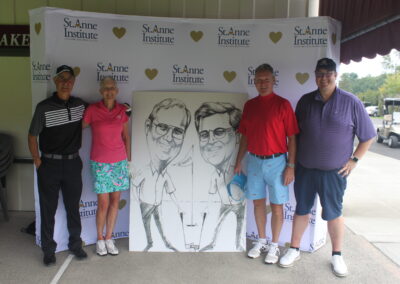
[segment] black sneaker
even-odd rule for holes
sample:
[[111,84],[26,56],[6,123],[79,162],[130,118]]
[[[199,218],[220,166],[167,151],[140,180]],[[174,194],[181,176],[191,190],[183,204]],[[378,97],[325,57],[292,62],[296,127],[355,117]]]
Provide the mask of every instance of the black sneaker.
[[82,260],[86,258],[87,258],[87,253],[81,248],[77,248],[79,249],[71,250],[71,251],[76,257],[78,260]]
[[50,266],[55,265],[56,261],[56,258],[54,253],[50,253],[52,254],[45,254],[43,258],[43,262],[45,266]]

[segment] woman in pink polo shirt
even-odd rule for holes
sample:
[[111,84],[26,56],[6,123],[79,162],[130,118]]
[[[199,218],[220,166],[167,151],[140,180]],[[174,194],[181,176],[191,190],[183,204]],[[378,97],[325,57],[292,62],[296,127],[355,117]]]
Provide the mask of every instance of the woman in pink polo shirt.
[[[121,192],[122,191],[129,189],[129,172],[128,161],[130,161],[130,138],[128,130],[128,122],[129,118],[126,113],[126,107],[116,102],[116,98],[118,91],[115,80],[111,77],[105,77],[100,83],[100,93],[103,99],[96,103],[89,106],[85,112],[83,119],[83,127],[91,126],[92,132],[92,144],[90,157],[90,161],[94,184],[94,192],[97,193],[98,201],[98,205],[96,217],[97,235],[96,253],[101,256],[108,254],[115,255],[119,253],[112,238],[112,234],[118,213],[118,208]],[[105,237],[103,234],[105,226],[106,232]]]

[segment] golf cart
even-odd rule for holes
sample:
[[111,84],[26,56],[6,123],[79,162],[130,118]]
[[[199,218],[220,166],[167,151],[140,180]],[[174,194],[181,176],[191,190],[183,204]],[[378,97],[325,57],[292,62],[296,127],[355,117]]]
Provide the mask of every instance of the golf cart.
[[399,145],[400,137],[400,98],[384,98],[384,114],[383,121],[383,125],[377,128],[377,142],[379,143],[386,142],[390,148],[394,148]]

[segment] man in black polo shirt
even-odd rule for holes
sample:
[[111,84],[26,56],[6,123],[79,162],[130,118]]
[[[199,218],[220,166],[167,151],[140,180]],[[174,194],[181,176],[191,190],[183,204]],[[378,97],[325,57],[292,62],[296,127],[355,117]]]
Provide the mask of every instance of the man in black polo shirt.
[[[41,222],[41,244],[44,255],[43,261],[46,266],[56,263],[55,252],[57,245],[53,238],[54,228],[54,218],[58,203],[59,190],[61,189],[66,212],[69,235],[69,250],[79,259],[83,259],[88,256],[82,248],[81,231],[81,223],[79,211],[79,205],[82,189],[82,179],[81,175],[82,163],[78,152],[81,146],[82,132],[81,121],[86,104],[83,100],[70,96],[75,80],[74,70],[70,67],[63,65],[58,67],[53,80],[56,86],[56,92],[50,97],[42,101],[37,106],[30,127],[28,137],[28,144],[37,172]],[[39,135],[39,145],[37,140]],[[39,156],[39,148],[41,153]]]

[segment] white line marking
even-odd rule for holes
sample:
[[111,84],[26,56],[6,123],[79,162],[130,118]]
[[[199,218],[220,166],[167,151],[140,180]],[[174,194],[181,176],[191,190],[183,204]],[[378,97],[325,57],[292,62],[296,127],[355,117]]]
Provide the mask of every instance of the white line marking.
[[57,284],[63,274],[69,265],[73,257],[72,253],[71,255],[70,253],[60,268],[57,273],[54,277],[50,283],[51,284]]

